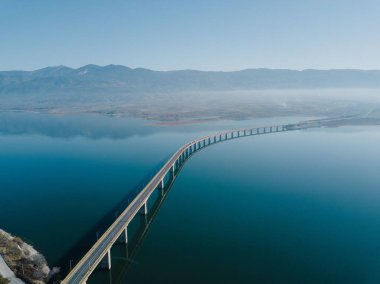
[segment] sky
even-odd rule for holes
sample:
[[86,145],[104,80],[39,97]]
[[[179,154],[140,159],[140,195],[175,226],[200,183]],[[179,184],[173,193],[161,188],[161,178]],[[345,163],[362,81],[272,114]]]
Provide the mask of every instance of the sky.
[[350,68],[365,69],[380,69],[380,0],[192,0],[7,0],[0,0],[0,70],[33,70],[49,66],[65,65],[75,68],[88,64],[106,65],[111,64],[119,64],[135,68],[140,67],[158,70],[167,70],[190,69],[227,71],[251,68],[322,69]]

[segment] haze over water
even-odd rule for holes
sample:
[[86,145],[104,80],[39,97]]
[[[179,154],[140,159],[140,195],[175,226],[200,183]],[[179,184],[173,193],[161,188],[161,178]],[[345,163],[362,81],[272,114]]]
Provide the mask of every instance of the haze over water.
[[[380,281],[379,269],[380,261],[380,210],[378,206],[380,199],[378,169],[380,165],[378,143],[380,136],[380,127],[344,127],[331,129],[313,129],[249,137],[218,144],[198,153],[185,164],[140,246],[132,259],[123,257],[124,246],[118,245],[112,249],[112,272],[95,272],[88,283],[344,283],[376,283]],[[1,118],[0,153],[0,222],[5,229],[29,241],[48,258],[49,263],[67,269],[69,259],[76,261],[95,240],[97,230],[101,233],[127,203],[128,194],[142,187],[141,183],[152,175],[179,146],[193,139],[219,130],[267,125],[302,120],[306,118],[283,118],[233,122],[225,121],[167,127],[148,125],[146,121],[131,119],[94,116],[80,116],[76,117],[10,114]],[[85,244],[81,252],[74,250],[81,243]]]

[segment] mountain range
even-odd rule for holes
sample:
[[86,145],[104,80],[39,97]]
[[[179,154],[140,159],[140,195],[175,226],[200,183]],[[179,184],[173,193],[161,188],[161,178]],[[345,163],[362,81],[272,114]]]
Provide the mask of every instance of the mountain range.
[[320,70],[310,69],[301,71],[282,69],[250,69],[228,72],[185,70],[171,71],[156,71],[140,68],[133,69],[125,66],[117,65],[98,66],[94,65],[87,65],[76,69],[63,66],[49,67],[33,71],[0,71],[0,95],[25,94],[86,93],[123,93],[156,92],[201,91],[275,89],[304,89],[327,88],[380,88],[380,70],[337,69],[333,70]]

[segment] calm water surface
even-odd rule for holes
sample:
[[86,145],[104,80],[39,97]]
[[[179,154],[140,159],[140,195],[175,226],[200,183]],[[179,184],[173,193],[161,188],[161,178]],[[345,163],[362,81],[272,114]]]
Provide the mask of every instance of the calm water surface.
[[[344,127],[335,129],[317,129],[249,137],[218,144],[199,152],[186,163],[159,209],[150,199],[150,210],[156,216],[138,217],[131,225],[131,241],[129,246],[115,245],[112,251],[112,272],[97,271],[90,279],[88,283],[380,283],[380,174],[379,127]],[[284,121],[297,121],[303,118],[294,118],[232,122],[211,122],[206,124],[169,127],[153,126],[139,120],[91,116],[69,117],[9,114],[0,116],[0,227],[24,238],[41,251],[52,265],[60,265],[64,271],[68,269],[70,258],[75,263],[86,250],[115,218],[128,202],[128,198],[151,176],[180,145],[192,139],[218,130],[263,125]],[[140,236],[146,221],[151,221],[147,234]]]

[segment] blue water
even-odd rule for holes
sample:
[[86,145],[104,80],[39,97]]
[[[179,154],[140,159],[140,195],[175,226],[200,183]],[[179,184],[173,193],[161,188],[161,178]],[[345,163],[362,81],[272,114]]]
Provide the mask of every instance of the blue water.
[[[113,267],[111,272],[98,271],[89,279],[89,283],[380,283],[380,249],[380,178],[378,171],[380,164],[380,128],[363,126],[331,129],[313,129],[243,138],[215,145],[198,153],[185,164],[139,246],[132,255],[124,254],[126,247],[119,244],[112,249]],[[233,122],[225,121],[170,127],[155,126],[139,120],[93,116],[75,117],[48,117],[32,115],[27,118],[12,114],[0,121],[0,179],[0,226],[30,242],[45,255],[50,263],[67,269],[69,258],[75,262],[96,239],[96,232],[101,233],[128,201],[128,195],[137,190],[180,145],[192,139],[218,130],[268,124],[289,120],[296,121],[303,118],[274,119]],[[143,220],[136,220],[132,227],[142,226]]]

